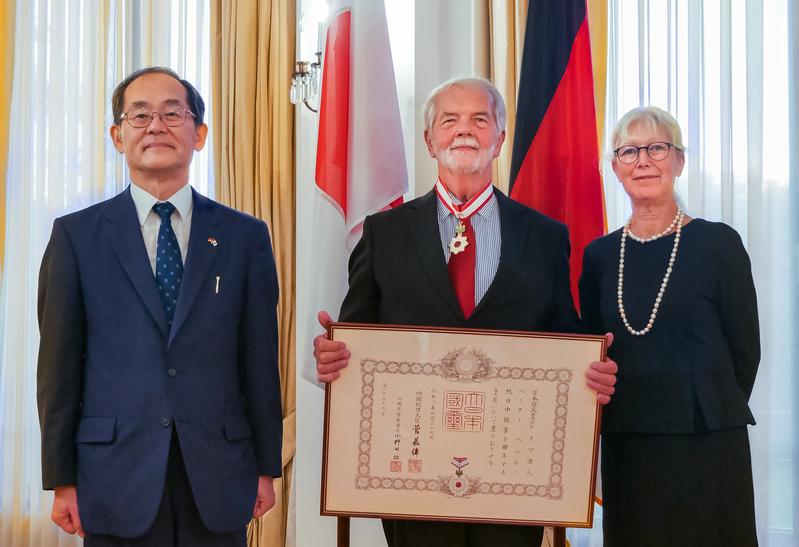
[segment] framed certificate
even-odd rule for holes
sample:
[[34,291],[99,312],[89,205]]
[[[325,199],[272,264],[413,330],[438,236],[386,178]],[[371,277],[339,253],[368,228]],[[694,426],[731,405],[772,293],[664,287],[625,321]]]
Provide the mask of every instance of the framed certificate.
[[606,340],[600,336],[334,323],[329,330],[330,339],[345,341],[352,355],[340,378],[326,386],[321,508],[322,515],[585,527],[592,525],[600,413],[595,393],[586,386],[585,372],[591,362],[604,359]]

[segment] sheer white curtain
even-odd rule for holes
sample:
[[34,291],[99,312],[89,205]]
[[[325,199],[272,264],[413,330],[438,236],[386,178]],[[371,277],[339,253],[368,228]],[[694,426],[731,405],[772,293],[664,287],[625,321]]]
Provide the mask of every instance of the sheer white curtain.
[[[703,0],[609,0],[609,47],[606,152],[613,125],[627,110],[640,105],[655,105],[670,111],[680,122],[688,148],[686,167],[676,188],[691,215],[731,224],[741,235],[751,257],[758,296],[762,344],[762,360],[751,402],[758,425],[750,429],[754,474],[759,544],[770,547],[785,547],[799,545],[797,521],[799,493],[798,461],[799,393],[796,370],[797,302],[796,294],[797,232],[791,207],[791,187],[796,208],[796,143],[790,154],[791,118],[796,122],[797,88],[789,86],[789,65],[796,66],[796,14],[790,0]],[[604,172],[609,231],[619,228],[631,213],[627,198],[606,161]],[[593,531],[569,531],[572,546],[601,545],[601,510]]]
[[[35,395],[35,379],[38,338],[36,303],[38,267],[54,218],[114,195],[128,183],[123,158],[117,154],[107,135],[111,119],[110,97],[114,87],[131,70],[153,64],[169,66],[194,83],[210,105],[209,5],[207,0],[135,1],[26,0],[17,2],[14,70],[7,193],[7,217],[5,269],[0,300],[0,543],[4,547],[46,547],[78,545],[76,538],[62,533],[48,520],[53,494],[41,491],[39,431]],[[196,156],[191,180],[196,188],[206,193],[214,186],[209,180],[211,154],[207,149]]]

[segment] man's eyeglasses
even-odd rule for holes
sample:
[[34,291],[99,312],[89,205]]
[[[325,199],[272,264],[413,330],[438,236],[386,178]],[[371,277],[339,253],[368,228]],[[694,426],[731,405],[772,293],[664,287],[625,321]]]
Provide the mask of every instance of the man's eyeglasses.
[[195,114],[183,108],[177,107],[161,111],[149,111],[145,109],[134,109],[127,112],[122,115],[122,119],[126,119],[131,126],[135,128],[143,128],[148,127],[153,120],[155,115],[158,115],[164,124],[171,127],[175,127],[183,125],[188,117],[195,117]]
[[662,160],[669,156],[671,148],[675,148],[673,144],[665,142],[655,142],[645,146],[638,147],[631,145],[622,146],[614,151],[614,154],[622,164],[631,164],[637,161],[641,150],[646,150],[650,159],[655,160]]

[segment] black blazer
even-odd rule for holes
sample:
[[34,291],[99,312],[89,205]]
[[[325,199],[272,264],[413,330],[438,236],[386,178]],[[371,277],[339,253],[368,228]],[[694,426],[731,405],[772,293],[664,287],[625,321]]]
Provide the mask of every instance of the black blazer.
[[501,257],[494,280],[468,320],[464,318],[450,282],[439,233],[435,192],[431,192],[397,208],[368,217],[364,223],[363,236],[353,252],[349,264],[349,288],[340,312],[340,320],[354,322],[560,332],[578,332],[580,328],[569,287],[569,241],[566,227],[527,207],[511,200],[495,189],[501,224]]

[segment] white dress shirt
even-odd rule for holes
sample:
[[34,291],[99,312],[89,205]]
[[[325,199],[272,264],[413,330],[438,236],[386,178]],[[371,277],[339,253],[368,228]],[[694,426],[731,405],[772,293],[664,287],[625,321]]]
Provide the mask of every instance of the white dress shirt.
[[157,238],[161,223],[159,215],[152,209],[155,204],[164,201],[170,202],[176,208],[171,217],[171,224],[179,245],[183,262],[185,264],[191,225],[191,221],[193,206],[193,197],[190,185],[187,183],[167,200],[160,200],[134,183],[130,184],[131,195],[135,205],[143,238],[154,276],[155,276],[157,245]]

